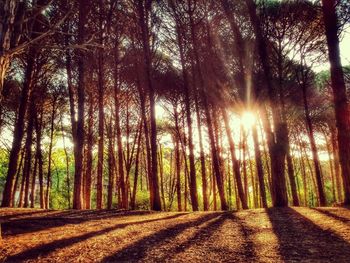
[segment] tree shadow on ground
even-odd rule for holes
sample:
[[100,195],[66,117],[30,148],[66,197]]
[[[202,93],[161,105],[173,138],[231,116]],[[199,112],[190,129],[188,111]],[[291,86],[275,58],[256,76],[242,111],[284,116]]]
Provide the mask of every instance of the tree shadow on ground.
[[127,227],[127,226],[144,224],[159,221],[167,220],[177,218],[184,215],[186,215],[189,213],[178,213],[178,214],[170,216],[152,219],[133,222],[127,223],[116,224],[110,227],[99,230],[86,233],[82,235],[67,238],[59,239],[53,241],[46,244],[40,245],[29,249],[14,255],[6,258],[5,262],[15,262],[29,260],[44,256],[56,250],[65,248],[77,243],[84,241],[90,238],[106,234],[109,232]]
[[305,260],[318,262],[321,261],[348,262],[350,257],[350,246],[348,242],[330,230],[325,230],[312,222],[312,221],[291,208],[271,208],[266,210],[272,224],[273,230],[278,239],[279,243],[278,251],[282,259],[286,261],[298,261]]
[[[46,214],[39,216],[30,216],[36,213],[35,212],[28,214],[23,212],[23,216],[29,215],[25,217],[18,218],[6,216],[0,218],[2,222],[2,232],[4,236],[15,236],[15,235],[31,233],[56,227],[61,227],[70,224],[80,224],[86,222],[95,220],[108,219],[115,219],[124,216],[138,216],[142,215],[151,214],[151,211],[137,211],[115,210],[86,210],[78,211],[69,210],[60,212],[54,211],[46,211]],[[40,211],[43,213],[45,211]]]
[[[102,262],[147,262],[147,256],[151,257],[153,261],[157,262],[176,261],[177,255],[183,253],[187,250],[194,247],[199,246],[195,253],[199,251],[200,255],[196,255],[196,260],[201,257],[205,261],[210,260],[205,256],[209,253],[217,254],[219,259],[229,262],[240,260],[241,261],[248,262],[256,258],[254,244],[251,238],[253,230],[246,226],[242,220],[237,217],[232,213],[215,213],[203,217],[191,222],[182,223],[160,231],[144,238],[128,246],[114,254],[104,258]],[[239,227],[239,231],[243,238],[238,251],[231,251],[230,247],[226,247],[215,245],[221,240],[210,240],[213,242],[207,242],[223,224],[226,220],[230,220]],[[174,238],[190,228],[195,229],[199,228],[192,236],[181,243],[175,242],[167,247],[169,241],[174,241]],[[198,228],[202,225],[208,222],[205,226]]]
[[[175,237],[179,235],[187,229],[197,227],[212,219],[219,218],[211,223],[220,225],[224,219],[219,216],[223,213],[210,213],[204,215],[193,221],[182,223],[176,225],[159,231],[151,235],[147,236],[136,242],[130,245],[119,251],[115,254],[105,257],[101,262],[133,262],[142,261],[146,257],[148,252],[152,251],[169,242]],[[154,257],[154,261],[160,262],[164,262],[165,258],[161,255],[151,255]],[[169,256],[169,253],[166,253],[166,256]],[[159,258],[156,257],[159,256]]]
[[335,214],[329,211],[323,209],[317,208],[313,208],[313,210],[323,214],[327,216],[335,219],[342,222],[346,223],[350,222],[350,218],[343,217]]
[[3,210],[2,212],[0,208],[0,222],[1,220],[2,222],[12,220],[17,218],[30,217],[34,215],[43,214],[47,214],[53,211],[43,210],[30,211],[26,212],[19,213],[14,211],[14,212],[9,214],[4,211]]
[[245,222],[244,221],[233,214],[232,213],[230,219],[238,224],[239,224],[240,230],[241,233],[244,239],[241,248],[238,252],[238,254],[243,255],[246,259],[247,262],[251,261],[248,259],[256,259],[257,255],[256,256],[255,246],[253,241],[251,237],[252,237],[255,231],[255,230],[247,226]]

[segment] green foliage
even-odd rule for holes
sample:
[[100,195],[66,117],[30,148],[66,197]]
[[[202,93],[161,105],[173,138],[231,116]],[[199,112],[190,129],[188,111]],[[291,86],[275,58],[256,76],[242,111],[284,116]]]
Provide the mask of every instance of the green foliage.
[[8,163],[8,152],[6,150],[2,149],[0,149],[0,194],[3,190],[6,178],[6,174]]
[[148,210],[150,209],[149,202],[149,193],[146,191],[138,191],[136,195],[135,209],[140,210]]

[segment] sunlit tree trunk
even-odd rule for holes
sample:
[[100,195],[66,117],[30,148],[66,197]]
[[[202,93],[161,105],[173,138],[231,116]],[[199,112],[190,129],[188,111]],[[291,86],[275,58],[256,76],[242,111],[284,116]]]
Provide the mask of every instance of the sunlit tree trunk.
[[89,102],[87,130],[86,152],[86,167],[84,175],[84,185],[83,189],[84,201],[84,206],[87,210],[91,208],[91,190],[92,178],[93,152],[92,154],[94,139],[93,140],[94,118],[94,103],[93,94],[91,90],[89,93]]
[[115,163],[114,150],[113,133],[112,118],[111,118],[107,129],[108,143],[108,183],[107,204],[107,209],[112,209],[113,201],[114,185],[115,185],[114,181],[115,177]]
[[179,134],[178,113],[176,107],[174,108],[175,128],[177,132],[178,133],[174,136],[175,144],[175,158],[176,182],[176,187],[177,201],[178,211],[182,211],[182,207],[181,188],[181,158],[180,151],[179,138]]
[[51,186],[51,173],[52,153],[53,141],[54,129],[54,125],[56,109],[56,98],[54,97],[52,102],[52,106],[50,124],[50,140],[49,144],[48,161],[48,168],[47,177],[46,188],[45,205],[45,209],[49,209],[49,202]]
[[245,192],[244,193],[243,186],[240,171],[240,166],[236,156],[234,141],[233,140],[231,128],[229,123],[227,114],[226,109],[222,108],[221,110],[224,122],[226,133],[228,139],[231,157],[231,160],[234,174],[237,186],[238,194],[243,209],[247,209],[248,208],[247,203]]
[[159,154],[158,152],[159,158],[159,162],[160,180],[160,185],[161,197],[163,205],[163,210],[166,211],[166,203],[165,199],[164,184],[164,170],[163,155],[163,151],[161,145],[159,145]]
[[70,210],[71,206],[70,189],[71,188],[70,177],[70,169],[69,165],[70,163],[69,156],[66,145],[66,139],[65,132],[63,126],[63,121],[62,114],[60,119],[61,125],[61,130],[62,134],[63,148],[65,156],[66,172],[66,179],[67,195],[68,207]]
[[331,74],[331,82],[333,91],[337,131],[338,131],[337,135],[339,150],[339,156],[342,173],[344,192],[344,204],[349,205],[350,203],[350,128],[349,115],[350,117],[348,99],[346,94],[346,90],[343,71],[341,63],[339,47],[338,26],[338,20],[336,10],[336,5],[337,1],[333,0],[322,0],[322,5],[324,22],[328,48],[329,61],[331,66],[330,70]]
[[197,89],[195,92],[195,105],[196,111],[197,125],[199,141],[200,157],[201,167],[202,185],[203,205],[203,210],[208,212],[209,208],[208,185],[207,180],[206,164],[203,146],[203,139],[201,123],[201,119],[199,105]]
[[151,182],[153,191],[153,200],[151,200],[151,210],[161,211],[161,205],[159,189],[158,171],[157,156],[157,131],[155,113],[155,94],[154,87],[152,81],[152,76],[151,71],[152,65],[150,45],[149,21],[152,10],[152,1],[148,0],[141,0],[137,2],[137,6],[139,22],[140,30],[141,28],[142,45],[144,57],[144,67],[146,75],[146,81],[148,89],[148,94],[150,106],[150,125],[151,127],[150,138],[152,170],[152,178]]
[[115,121],[116,135],[117,143],[118,165],[118,171],[119,175],[118,180],[121,192],[121,204],[120,208],[127,209],[128,203],[128,197],[125,182],[124,158],[123,148],[122,141],[122,135],[120,123],[120,88],[119,65],[119,52],[117,49],[120,47],[116,47],[115,55],[116,57],[115,59],[116,63],[114,73],[114,92],[115,114]]
[[8,168],[7,174],[6,181],[3,192],[2,207],[11,207],[11,200],[13,189],[14,181],[17,170],[18,159],[24,134],[25,118],[27,110],[28,98],[30,97],[32,86],[32,79],[33,75],[36,52],[35,50],[31,48],[28,53],[28,57],[27,64],[25,72],[23,88],[22,88],[19,108],[18,110],[18,114],[14,129],[12,147],[10,152]]
[[277,98],[277,93],[273,85],[271,77],[271,70],[269,64],[266,45],[260,26],[260,22],[256,12],[256,5],[253,0],[245,0],[249,15],[254,31],[256,39],[257,49],[264,74],[263,75],[263,80],[267,90],[269,99],[270,106],[272,110],[272,116],[274,129],[274,133],[267,134],[269,142],[271,164],[272,180],[272,184],[273,206],[278,207],[288,206],[288,199],[286,187],[285,168],[285,160],[287,147],[285,143],[288,136],[288,132],[286,124],[282,120],[281,110]]
[[267,206],[266,191],[265,187],[264,178],[264,172],[263,168],[262,159],[260,148],[258,135],[256,125],[255,123],[252,128],[252,134],[254,146],[256,169],[257,174],[259,183],[260,197],[262,205],[265,209]]
[[177,24],[177,34],[178,44],[180,52],[180,57],[182,68],[182,74],[184,86],[184,90],[185,96],[184,95],[185,105],[186,119],[188,131],[189,160],[190,186],[190,192],[192,207],[192,211],[198,211],[198,199],[197,192],[196,173],[194,157],[193,134],[190,100],[190,87],[188,83],[189,81],[187,71],[185,65],[184,49],[183,38],[183,33]]
[[14,185],[14,187],[12,199],[12,207],[15,207],[16,206],[15,202],[16,194],[18,186],[18,185],[20,178],[20,172],[22,168],[24,159],[24,154],[25,154],[23,150],[21,153],[20,162],[17,170],[16,177]]
[[331,139],[333,155],[334,168],[335,172],[335,176],[337,193],[337,199],[339,203],[341,201],[343,197],[342,192],[342,185],[340,173],[341,172],[340,169],[339,152],[336,133],[335,127],[331,127],[330,132],[331,130]]
[[23,177],[24,179],[25,177],[24,194],[24,206],[25,208],[29,207],[29,194],[30,182],[32,163],[32,149],[33,131],[34,127],[35,111],[34,96],[31,96],[31,100],[28,115],[28,119],[27,132],[25,146],[24,148],[26,153],[25,155],[26,157],[24,162]]
[[[143,125],[141,120],[137,138],[137,141],[135,161],[134,178],[132,195],[131,200],[131,209],[135,209],[136,199],[137,188],[139,172],[140,168],[140,157],[141,147],[142,129]],[[143,179],[141,178],[140,178],[141,180]]]
[[304,109],[305,115],[305,119],[307,130],[308,135],[310,142],[314,165],[315,170],[317,187],[320,206],[325,206],[326,204],[326,199],[325,195],[324,190],[321,171],[321,165],[319,160],[317,148],[314,135],[314,131],[311,118],[310,115],[308,102],[307,95],[307,89],[305,81],[301,85],[303,96]]

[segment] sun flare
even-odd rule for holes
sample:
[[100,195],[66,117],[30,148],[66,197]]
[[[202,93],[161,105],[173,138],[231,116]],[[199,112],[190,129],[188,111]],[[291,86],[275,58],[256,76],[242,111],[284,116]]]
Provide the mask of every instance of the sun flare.
[[241,123],[245,129],[249,129],[255,124],[256,120],[256,116],[251,112],[245,111],[247,112],[244,112],[241,116]]

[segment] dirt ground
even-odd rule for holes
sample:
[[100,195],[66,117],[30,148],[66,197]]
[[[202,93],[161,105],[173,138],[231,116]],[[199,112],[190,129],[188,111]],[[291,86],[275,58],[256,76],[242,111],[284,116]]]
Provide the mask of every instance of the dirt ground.
[[27,209],[0,209],[0,218],[3,238],[0,242],[0,262],[144,262],[306,262],[350,262],[350,210],[346,208],[293,208],[256,209],[232,213],[233,212],[160,213],[140,211],[130,212],[112,210],[92,211],[50,211]]

